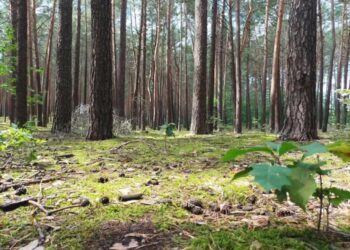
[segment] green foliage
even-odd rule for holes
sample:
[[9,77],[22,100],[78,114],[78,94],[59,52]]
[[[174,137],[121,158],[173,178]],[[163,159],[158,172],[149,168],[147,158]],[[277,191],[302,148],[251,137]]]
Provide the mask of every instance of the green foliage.
[[14,81],[11,77],[12,72],[15,70],[16,59],[10,56],[7,55],[16,50],[16,46],[13,42],[14,38],[14,33],[13,29],[9,26],[7,26],[4,33],[0,35],[0,76],[4,76],[6,80],[2,83],[0,84],[0,88],[4,89],[7,92],[13,94],[15,93]]
[[174,130],[176,129],[176,125],[173,123],[168,123],[170,124],[165,124],[161,126],[161,129],[165,131],[165,136],[168,137],[175,137],[175,135]]
[[18,128],[14,125],[6,130],[0,131],[0,151],[13,153],[13,152],[21,150],[24,151],[29,151],[26,158],[27,162],[31,162],[37,158],[35,148],[36,146],[43,143],[43,141],[33,137],[32,131],[26,128]]
[[[236,174],[233,179],[234,180],[250,175],[255,177],[255,181],[267,191],[274,191],[279,201],[285,201],[289,195],[290,200],[300,207],[304,209],[310,198],[313,195],[320,198],[324,196],[328,197],[329,202],[335,205],[339,204],[344,201],[350,199],[350,192],[336,188],[322,189],[317,189],[317,186],[314,175],[322,176],[327,175],[331,172],[320,168],[327,163],[318,161],[316,162],[305,161],[306,159],[319,154],[330,152],[346,161],[350,161],[350,144],[343,142],[339,142],[326,146],[319,143],[314,143],[306,145],[299,145],[289,142],[285,142],[281,144],[273,143],[268,143],[264,146],[255,147],[244,149],[234,149],[229,151],[222,159],[226,161],[233,161],[238,157],[253,152],[266,152],[272,155],[274,164],[266,163],[255,164]],[[300,160],[294,160],[292,165],[286,166],[280,164],[281,160],[279,157],[291,151],[299,151],[304,153]]]

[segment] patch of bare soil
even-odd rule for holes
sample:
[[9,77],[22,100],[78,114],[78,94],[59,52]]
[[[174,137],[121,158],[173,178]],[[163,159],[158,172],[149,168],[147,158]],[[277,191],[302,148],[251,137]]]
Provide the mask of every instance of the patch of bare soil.
[[122,223],[115,221],[111,221],[103,223],[87,241],[86,244],[86,249],[107,250],[135,250],[139,249],[146,250],[151,250],[168,249],[165,247],[171,245],[171,237],[157,231],[153,223],[148,219],[144,219],[138,222]]

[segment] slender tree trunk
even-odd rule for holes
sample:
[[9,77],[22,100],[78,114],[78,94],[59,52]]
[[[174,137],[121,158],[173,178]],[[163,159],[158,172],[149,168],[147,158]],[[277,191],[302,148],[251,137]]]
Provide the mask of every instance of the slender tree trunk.
[[36,113],[36,106],[33,102],[35,93],[34,80],[34,76],[33,49],[33,39],[32,34],[33,28],[32,21],[32,0],[28,1],[27,12],[27,18],[28,16],[27,25],[28,23],[27,32],[28,41],[27,49],[29,72],[29,95],[31,100],[28,105],[29,118],[32,120]]
[[332,88],[333,70],[334,62],[334,58],[336,47],[336,40],[335,27],[334,6],[334,0],[331,0],[331,15],[332,35],[333,43],[330,58],[329,68],[327,89],[326,98],[323,121],[322,130],[323,132],[327,132],[328,126],[329,117],[330,109],[331,94]]
[[[40,59],[38,43],[37,29],[36,0],[33,0],[32,4],[33,4],[32,8],[33,37],[34,44],[35,60],[35,65],[36,71],[35,75],[36,79],[36,84],[37,92],[39,96],[42,96],[42,86],[40,72]],[[40,101],[37,106],[37,112],[38,126],[43,126],[43,105]]]
[[218,4],[218,0],[213,0],[212,12],[211,35],[211,43],[210,58],[210,62],[208,80],[208,133],[213,133],[214,125],[214,95],[215,77],[215,73],[216,51],[216,34],[217,20]]
[[207,42],[207,0],[195,0],[195,35],[194,58],[194,84],[192,112],[192,116],[191,131],[194,134],[207,134],[206,117],[206,72]]
[[27,108],[27,87],[28,81],[27,48],[28,43],[27,30],[27,7],[28,9],[27,1],[22,1],[18,6],[18,11],[17,34],[17,69],[16,92],[16,104],[15,121],[20,127],[24,126],[28,119]]
[[[341,37],[341,41],[339,42],[340,50],[339,60],[338,64],[337,77],[336,90],[342,89],[341,88],[342,76],[344,52],[345,46],[344,39],[345,39],[347,12],[347,4],[346,0],[343,4],[342,28]],[[340,102],[341,96],[340,94],[336,94],[335,102],[335,106],[336,124],[337,129],[340,129],[341,117],[341,104]]]
[[188,43],[187,45],[188,39],[188,32],[187,13],[187,7],[185,4],[185,51],[184,49],[185,56],[184,54],[185,60],[185,73],[184,71],[185,77],[185,126],[188,131],[190,128],[190,114],[189,110],[191,109],[190,105],[189,96],[189,89],[188,70],[188,62],[187,58],[188,52],[187,54],[188,48]]
[[57,74],[56,91],[55,110],[53,123],[52,130],[53,133],[61,132],[65,133],[69,133],[71,129],[72,101],[72,0],[59,0],[59,10],[60,22],[58,35],[57,58]]
[[[145,22],[144,17],[144,11],[142,11],[141,17],[140,21],[139,42],[137,55],[136,70],[135,85],[132,100],[133,100],[132,115],[132,125],[134,130],[136,129],[137,125],[138,112],[139,96],[140,88],[141,84],[140,80],[141,70],[141,60],[142,50],[141,52],[142,46],[142,38],[144,23]],[[142,10],[145,6],[146,0],[142,0]]]
[[319,86],[318,115],[318,124],[320,130],[322,128],[323,116],[323,100],[324,96],[323,92],[324,86],[324,43],[323,24],[322,11],[322,5],[321,0],[318,0],[318,13],[319,33],[319,44],[320,48],[319,53],[319,58],[320,62],[319,65],[320,69],[319,76]]
[[246,62],[246,128],[250,130],[252,129],[251,109],[250,92],[250,50],[249,52],[250,45],[250,41],[249,41],[247,46],[248,50]]
[[53,34],[55,21],[56,7],[57,0],[54,0],[52,14],[50,24],[49,32],[46,49],[45,58],[45,72],[44,74],[45,80],[43,80],[43,84],[45,84],[44,98],[43,113],[43,126],[45,126],[46,127],[49,121],[49,107],[50,103],[49,100],[49,96],[51,92],[49,92],[51,79],[51,64],[52,50]]
[[286,118],[282,134],[282,139],[289,140],[304,141],[317,139],[316,104],[316,55],[317,25],[317,0],[303,1],[305,0],[292,0],[289,21],[289,34],[288,71],[287,101]]
[[[235,121],[236,106],[236,75],[235,50],[233,32],[233,23],[232,19],[233,13],[233,0],[229,0],[229,27],[231,51],[231,71],[232,91],[232,96],[233,112],[232,116]],[[235,122],[234,120],[233,123],[235,126]]]
[[146,74],[147,46],[146,41],[147,43],[147,0],[145,0],[145,2],[143,12],[144,19],[142,31],[142,95],[140,115],[141,126],[141,130],[144,131],[146,130],[146,82],[147,84],[146,78]]
[[111,39],[112,67],[112,95],[113,105],[113,109],[116,109],[117,107],[117,98],[118,100],[117,86],[116,69],[117,71],[116,62],[116,44],[115,17],[115,0],[111,0]]
[[90,122],[90,126],[87,139],[92,140],[102,140],[112,138],[113,122],[112,91],[112,61],[111,24],[111,0],[91,0],[92,36],[92,61],[91,84],[91,99]]
[[153,128],[156,129],[159,127],[159,105],[160,107],[159,100],[159,72],[158,59],[160,40],[160,31],[161,25],[160,14],[161,16],[160,10],[161,12],[160,0],[157,0],[157,19],[156,38],[156,42],[154,50],[154,54],[153,58],[154,64],[153,80],[154,88],[154,95],[153,100],[154,98],[153,117]]
[[[11,15],[11,24],[13,31],[13,37],[11,43],[14,45],[18,44],[17,43],[17,32],[18,12],[18,0],[12,0],[10,1]],[[16,67],[17,67],[16,61],[17,63],[16,57],[17,59],[17,50],[12,48],[11,53],[11,62],[14,69],[11,77],[14,82],[12,84],[12,89],[15,89],[16,85],[17,77],[17,71]],[[10,123],[15,123],[15,114],[16,98],[15,93],[11,92],[9,104],[10,118]]]
[[280,110],[281,106],[280,79],[280,57],[281,37],[283,21],[284,9],[284,0],[280,0],[279,5],[278,17],[276,33],[275,40],[274,49],[273,62],[272,71],[271,92],[270,103],[271,101],[270,108],[270,124],[271,132],[274,132],[278,133],[281,129],[281,121],[280,116],[281,112]]
[[124,105],[125,99],[125,78],[126,56],[126,18],[127,4],[127,0],[121,0],[120,5],[121,12],[120,21],[120,41],[119,62],[119,72],[118,77],[119,77],[117,85],[117,97],[118,95],[117,104],[117,111],[119,116],[121,117],[125,117],[125,103]]
[[79,86],[80,66],[80,45],[81,25],[81,0],[78,0],[77,5],[77,26],[76,41],[75,45],[74,72],[74,77],[73,84],[74,82],[73,93],[73,108],[76,108],[79,104]]
[[85,0],[84,6],[85,4],[85,55],[84,72],[83,97],[83,104],[86,105],[87,103],[88,82],[88,27],[87,8],[87,0]]
[[265,29],[265,36],[264,55],[263,63],[262,82],[262,108],[261,125],[263,130],[267,129],[266,128],[266,116],[267,118],[266,111],[266,107],[267,87],[267,74],[268,54],[268,40],[269,16],[270,0],[266,0]]
[[242,75],[241,68],[241,52],[240,54],[241,49],[240,28],[240,0],[236,0],[236,33],[237,31],[236,38],[236,103],[235,132],[239,134],[243,133],[242,132],[242,92],[241,73]]
[[173,4],[173,0],[168,0],[167,21],[167,106],[166,121],[167,123],[171,123],[175,121],[174,118],[173,97],[172,70],[172,40],[171,36],[172,36],[171,26],[172,20]]
[[221,16],[220,32],[219,53],[219,59],[220,57],[219,64],[219,72],[220,78],[219,76],[218,96],[218,117],[221,123],[223,120],[223,115],[224,109],[223,111],[224,103],[224,74],[225,60],[224,49],[225,29],[224,27],[225,23],[225,15],[226,7],[225,0],[223,0],[223,4]]
[[[350,51],[350,33],[349,31],[348,38],[347,47],[344,66],[344,77],[343,88],[345,89],[349,89],[348,78],[349,65]],[[348,105],[344,104],[343,107],[343,117],[342,121],[344,126],[346,127],[347,123],[348,109]],[[348,98],[349,97],[345,98],[348,99]]]

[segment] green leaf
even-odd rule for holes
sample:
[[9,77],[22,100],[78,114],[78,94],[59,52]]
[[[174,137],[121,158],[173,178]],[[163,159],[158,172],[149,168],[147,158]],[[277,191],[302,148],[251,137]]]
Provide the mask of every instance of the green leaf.
[[262,146],[256,146],[258,147],[254,147],[243,149],[233,149],[228,151],[223,158],[224,161],[234,161],[237,157],[253,152],[264,152],[273,155],[273,151],[268,147]]
[[339,205],[343,202],[349,200],[350,200],[350,192],[345,190],[334,187],[333,188],[329,188],[328,191],[331,197],[330,198],[330,202],[335,205]]
[[330,173],[330,171],[328,170],[323,170],[320,168],[328,163],[326,162],[310,163],[302,162],[304,161],[299,161],[295,163],[296,167],[302,168],[302,169],[310,171],[314,173],[316,173],[320,175],[329,175]]
[[289,142],[284,142],[281,144],[269,142],[268,141],[267,146],[268,146],[274,151],[278,153],[279,156],[281,156],[291,151],[293,151],[299,149],[298,146],[293,143]]
[[305,207],[308,202],[310,198],[315,192],[317,188],[317,185],[313,176],[312,177],[312,172],[301,168],[294,168],[289,176],[290,184],[285,187],[287,188],[290,198],[290,200],[300,207],[305,210]]
[[327,147],[326,147],[318,142],[307,145],[301,146],[300,149],[305,152],[303,156],[303,158],[309,157],[313,155],[318,154],[327,153],[328,151]]
[[292,170],[284,166],[279,165],[263,164],[257,164],[252,166],[253,170],[251,171],[251,175],[255,177],[255,181],[263,187],[266,191],[276,190],[281,190],[283,186],[289,185],[290,181],[288,177]]
[[232,180],[234,180],[232,181],[236,180],[240,178],[247,177],[252,170],[252,168],[250,167],[247,168],[235,174]]
[[286,201],[288,197],[287,194],[287,189],[284,187],[283,186],[281,190],[275,190],[275,193],[279,202],[281,202]]
[[348,162],[350,161],[350,145],[348,142],[344,142],[340,141],[329,145],[327,145],[327,147],[329,151],[330,152],[343,160],[343,161]]

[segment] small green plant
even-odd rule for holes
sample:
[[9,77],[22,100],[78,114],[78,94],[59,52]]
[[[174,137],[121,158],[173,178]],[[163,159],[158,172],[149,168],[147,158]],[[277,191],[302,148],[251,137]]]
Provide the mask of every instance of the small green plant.
[[36,159],[36,147],[44,142],[33,137],[32,131],[26,128],[19,128],[15,125],[13,125],[10,128],[2,131],[0,131],[0,152],[8,153],[9,157],[12,158],[14,152],[18,152],[21,154],[26,154],[26,161],[29,163]]
[[166,151],[167,149],[167,138],[170,137],[175,137],[175,135],[174,131],[176,128],[176,124],[172,123],[168,123],[170,124],[165,124],[161,126],[161,129],[164,130],[164,145]]
[[[274,192],[280,202],[287,200],[288,198],[298,206],[305,210],[307,204],[312,197],[318,198],[320,202],[320,208],[318,222],[318,229],[320,230],[322,218],[322,213],[326,203],[327,221],[327,229],[328,223],[329,207],[333,205],[338,205],[343,202],[350,199],[350,192],[334,187],[324,188],[323,177],[330,174],[330,170],[323,170],[322,167],[327,163],[319,161],[319,154],[327,153],[331,153],[339,157],[345,161],[350,161],[350,144],[343,142],[339,142],[325,146],[319,143],[314,143],[307,145],[300,145],[290,142],[285,142],[281,144],[273,143],[268,143],[263,146],[259,146],[243,149],[233,149],[227,152],[223,159],[226,161],[234,161],[240,156],[255,152],[260,152],[265,153],[271,156],[270,162],[253,164],[244,170],[236,174],[232,180],[235,180],[249,175],[255,177],[254,181],[262,187],[268,192]],[[290,164],[283,164],[281,158],[282,156],[295,151],[302,152],[301,158],[292,160]],[[311,156],[316,156],[315,161],[310,161]],[[318,186],[316,182],[316,175],[320,181]]]

